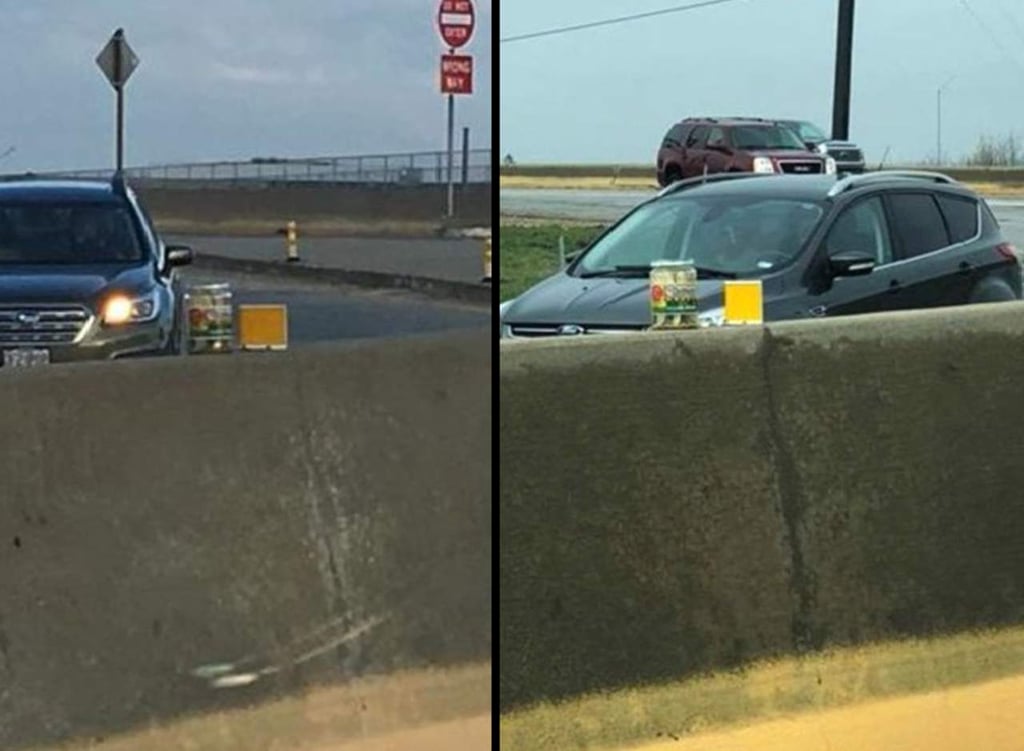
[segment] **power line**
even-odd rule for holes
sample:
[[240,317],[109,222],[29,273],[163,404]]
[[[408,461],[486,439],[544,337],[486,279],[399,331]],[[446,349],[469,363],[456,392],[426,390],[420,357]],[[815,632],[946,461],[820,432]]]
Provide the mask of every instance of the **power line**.
[[1010,52],[994,33],[992,29],[972,6],[965,0],[959,0],[960,4],[975,20],[989,38],[992,43],[1002,52],[1006,59],[1024,70],[1024,65],[1021,64],[1020,60],[1010,53]]
[[704,1],[660,10],[569,26],[560,27],[552,29],[508,37],[500,39],[499,43],[513,42],[558,34],[562,34],[580,30],[621,23],[662,15],[696,9],[703,7],[738,1],[736,0],[704,0]]

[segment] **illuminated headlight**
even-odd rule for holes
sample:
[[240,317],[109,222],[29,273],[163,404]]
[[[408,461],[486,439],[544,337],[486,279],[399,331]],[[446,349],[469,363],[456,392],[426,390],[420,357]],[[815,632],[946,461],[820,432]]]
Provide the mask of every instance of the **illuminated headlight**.
[[155,291],[146,295],[138,297],[131,297],[124,295],[115,295],[107,299],[103,306],[102,313],[102,319],[105,325],[121,325],[131,323],[139,323],[153,320],[158,315],[158,299]]
[[698,314],[698,322],[701,327],[715,327],[724,325],[724,307],[711,310]]
[[775,173],[775,168],[771,159],[767,157],[755,157],[753,161],[753,173]]
[[828,155],[825,160],[825,170],[826,174],[836,174],[837,168],[835,159]]

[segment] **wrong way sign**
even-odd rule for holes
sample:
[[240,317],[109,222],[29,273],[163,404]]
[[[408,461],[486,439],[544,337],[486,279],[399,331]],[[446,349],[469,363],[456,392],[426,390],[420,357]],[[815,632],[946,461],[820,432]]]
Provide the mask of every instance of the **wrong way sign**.
[[472,94],[473,86],[473,57],[468,55],[443,54],[441,61],[441,92],[447,94]]
[[441,0],[438,15],[438,28],[443,41],[451,48],[458,48],[467,44],[472,36],[475,24],[475,12],[472,0]]

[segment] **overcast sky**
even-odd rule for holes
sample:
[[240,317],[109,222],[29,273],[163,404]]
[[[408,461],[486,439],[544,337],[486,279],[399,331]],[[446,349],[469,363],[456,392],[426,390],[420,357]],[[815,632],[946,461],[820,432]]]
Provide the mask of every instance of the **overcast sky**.
[[[737,0],[723,4],[567,34],[501,44],[500,97],[501,155],[511,152],[518,162],[650,162],[668,125],[688,115],[742,114],[811,119],[830,131],[838,0]],[[937,90],[953,75],[942,96],[942,149],[957,158],[967,155],[982,134],[1005,136],[1012,129],[1024,139],[1024,2],[1020,0],[856,0],[850,135],[865,148],[869,160],[879,160],[889,146],[888,164],[935,157],[937,136]],[[692,0],[517,0],[500,6],[500,38],[686,4]]]
[[[445,106],[437,81],[442,43],[435,27],[437,0],[42,0],[0,0],[3,64],[0,68],[0,154],[13,145],[15,151],[0,160],[0,171],[110,167],[114,159],[114,93],[93,60],[119,25],[142,62],[126,86],[126,160],[127,165],[272,156],[372,154],[443,149],[445,145]],[[490,0],[476,0],[477,27],[466,51],[475,55],[474,95],[456,97],[456,127],[469,126],[472,147],[489,147],[491,126]]]

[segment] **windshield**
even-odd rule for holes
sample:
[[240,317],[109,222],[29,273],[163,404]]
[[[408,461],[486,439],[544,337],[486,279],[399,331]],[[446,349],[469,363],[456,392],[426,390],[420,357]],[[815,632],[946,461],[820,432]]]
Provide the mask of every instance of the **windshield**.
[[137,233],[128,210],[116,204],[48,204],[26,203],[22,204],[0,204],[0,264],[74,264],[123,263],[141,260],[143,256]]
[[828,136],[816,126],[812,123],[805,121],[795,121],[787,124],[797,132],[800,138],[804,141],[817,143],[828,140]]
[[717,272],[740,276],[760,276],[787,265],[795,259],[824,210],[816,203],[776,197],[731,196],[672,197],[642,206],[592,246],[573,269],[573,274],[585,276],[612,272],[621,267],[624,271],[647,267],[656,260],[691,260],[708,279]]
[[732,129],[733,142],[737,148],[745,150],[764,150],[795,149],[802,150],[806,147],[797,136],[788,128],[780,126],[738,126]]

